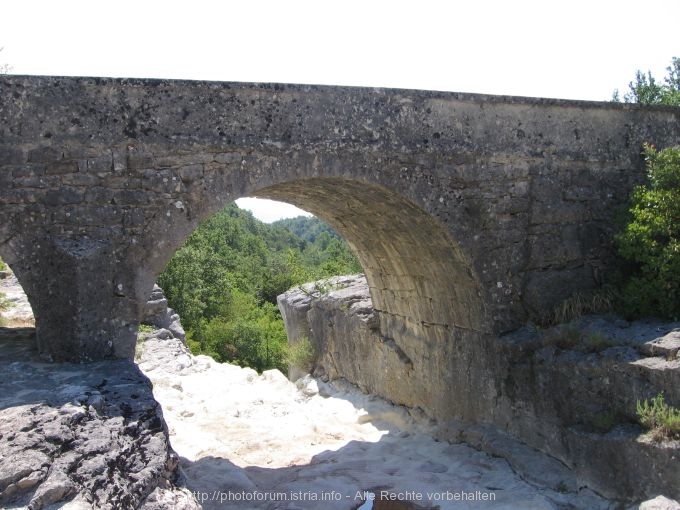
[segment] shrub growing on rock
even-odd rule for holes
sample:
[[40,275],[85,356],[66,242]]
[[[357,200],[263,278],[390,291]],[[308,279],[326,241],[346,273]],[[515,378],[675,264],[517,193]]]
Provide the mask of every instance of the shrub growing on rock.
[[680,319],[680,146],[657,151],[653,146],[646,146],[644,150],[648,168],[648,184],[637,187],[632,194],[632,205],[629,211],[629,221],[624,231],[616,237],[619,253],[628,265],[627,269],[628,277],[623,286],[621,296],[622,313],[629,318],[652,316],[675,320]]
[[656,440],[660,440],[665,438],[680,439],[680,410],[666,404],[663,394],[659,394],[650,401],[637,402],[637,414],[641,424],[652,432],[652,437]]

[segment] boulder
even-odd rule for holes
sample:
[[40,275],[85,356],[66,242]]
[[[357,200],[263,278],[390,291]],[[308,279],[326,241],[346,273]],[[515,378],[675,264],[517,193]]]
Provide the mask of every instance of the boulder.
[[[186,499],[186,494],[176,487],[174,482],[178,475],[178,458],[171,448],[161,408],[154,398],[149,380],[132,361],[121,360],[82,364],[57,364],[40,362],[33,344],[20,339],[2,338],[0,342],[0,353],[9,352],[11,357],[0,356],[0,451],[0,507],[24,507],[38,509],[67,504],[69,508],[129,509],[141,507],[149,509],[167,508],[152,502]],[[186,503],[176,508],[199,508]]]

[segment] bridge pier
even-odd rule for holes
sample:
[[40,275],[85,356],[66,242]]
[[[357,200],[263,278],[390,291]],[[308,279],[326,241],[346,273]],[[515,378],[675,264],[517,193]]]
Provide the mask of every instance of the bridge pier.
[[36,320],[36,333],[38,348],[42,357],[52,361],[72,361],[83,362],[112,358],[133,358],[138,322],[138,302],[134,297],[134,270],[121,270],[124,265],[117,258],[112,240],[104,241],[82,236],[77,238],[69,237],[45,238],[22,244],[21,257],[9,261],[17,274],[31,302]]

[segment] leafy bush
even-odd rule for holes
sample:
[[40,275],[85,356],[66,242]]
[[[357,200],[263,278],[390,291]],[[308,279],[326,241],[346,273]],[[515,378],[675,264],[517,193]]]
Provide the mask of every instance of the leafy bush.
[[0,257],[0,271],[4,271],[8,270],[8,267],[6,263]]
[[0,311],[3,311],[8,309],[15,305],[14,304],[14,303],[8,299],[4,293],[0,292]]
[[621,311],[627,318],[637,318],[647,316],[658,316],[662,318],[676,320],[680,317],[680,146],[658,151],[648,144],[644,149],[647,162],[649,184],[636,187],[632,195],[632,205],[629,211],[629,222],[623,232],[616,237],[619,253],[629,266],[624,269],[629,276],[623,285],[621,299]]
[[638,418],[641,424],[652,432],[652,438],[656,440],[660,440],[664,438],[680,439],[680,409],[675,408],[666,404],[663,394],[660,393],[650,401],[646,400],[643,402],[637,401],[636,409]]
[[277,368],[283,372],[287,371],[286,361],[287,351],[287,338],[283,323],[275,306],[269,302],[258,306],[254,296],[236,291],[232,296],[232,304],[226,315],[202,321],[200,328],[188,343],[194,352],[210,355],[219,362],[228,362],[243,366],[248,366],[260,371],[270,368]]

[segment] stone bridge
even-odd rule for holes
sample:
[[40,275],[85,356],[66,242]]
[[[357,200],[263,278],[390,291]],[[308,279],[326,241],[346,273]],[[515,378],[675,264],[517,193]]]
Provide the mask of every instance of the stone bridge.
[[679,110],[626,105],[434,92],[313,86],[114,79],[4,76],[0,80],[0,255],[11,265],[27,293],[35,313],[40,352],[52,360],[88,360],[133,356],[140,310],[168,259],[200,222],[240,196],[257,196],[286,201],[308,210],[336,228],[358,255],[366,274],[383,336],[398,342],[421,342],[419,350],[433,372],[447,375],[446,360],[456,356],[461,344],[515,329],[528,321],[543,322],[560,302],[575,292],[595,288],[606,274],[616,213],[634,184],[644,177],[641,145],[647,141],[661,147],[680,143]]

